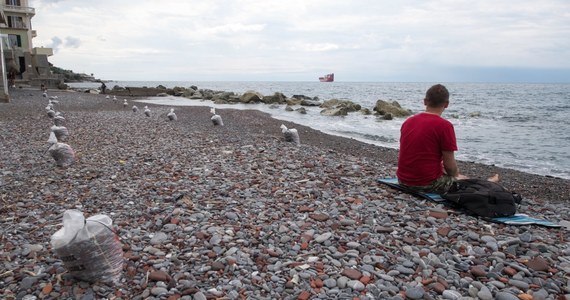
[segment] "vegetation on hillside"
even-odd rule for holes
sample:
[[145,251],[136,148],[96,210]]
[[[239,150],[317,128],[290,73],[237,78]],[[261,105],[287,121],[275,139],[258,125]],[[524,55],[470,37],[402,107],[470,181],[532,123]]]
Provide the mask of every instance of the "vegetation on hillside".
[[91,81],[98,81],[91,75],[84,74],[80,74],[76,73],[71,70],[66,70],[52,65],[50,68],[53,74],[60,74],[64,76],[64,82],[72,82]]

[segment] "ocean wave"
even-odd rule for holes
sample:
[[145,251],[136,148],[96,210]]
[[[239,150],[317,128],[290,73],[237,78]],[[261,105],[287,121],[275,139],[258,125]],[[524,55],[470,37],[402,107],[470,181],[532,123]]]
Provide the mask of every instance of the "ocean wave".
[[397,139],[392,137],[379,135],[367,134],[351,131],[333,131],[341,135],[345,135],[353,137],[360,137],[367,140],[377,142],[392,144],[398,143],[400,141]]

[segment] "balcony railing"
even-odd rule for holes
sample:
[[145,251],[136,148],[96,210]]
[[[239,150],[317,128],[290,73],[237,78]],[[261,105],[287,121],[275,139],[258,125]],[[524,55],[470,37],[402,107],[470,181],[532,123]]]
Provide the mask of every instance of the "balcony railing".
[[52,56],[53,54],[53,48],[36,47],[32,49],[32,54],[37,55],[41,55]]
[[14,5],[4,5],[4,10],[7,12],[14,12],[30,14],[35,15],[35,8],[31,7],[18,6]]

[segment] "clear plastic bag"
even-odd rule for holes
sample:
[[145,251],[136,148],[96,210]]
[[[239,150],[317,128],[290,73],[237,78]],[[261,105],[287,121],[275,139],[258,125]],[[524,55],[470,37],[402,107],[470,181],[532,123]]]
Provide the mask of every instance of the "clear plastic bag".
[[177,119],[177,117],[175,113],[174,114],[174,110],[175,109],[171,108],[169,114],[168,112],[167,116],[170,121],[176,121]]
[[63,262],[65,267],[74,277],[87,282],[93,282],[118,283],[122,274],[123,262],[123,255],[122,246],[117,236],[112,227],[112,221],[107,215],[96,215],[85,219],[81,211],[75,210],[66,210],[63,215],[63,227],[51,236],[51,246],[55,253]]
[[223,121],[220,115],[216,114],[215,109],[216,108],[211,108],[210,111],[213,115],[211,118],[211,120],[215,126],[224,126]]
[[55,135],[58,141],[66,141],[68,136],[69,136],[69,132],[67,128],[63,126],[52,125],[51,130]]
[[63,126],[65,123],[65,119],[60,113],[56,112],[56,114],[53,120],[55,126]]
[[284,136],[285,141],[290,142],[296,143],[298,145],[300,144],[300,140],[298,132],[296,129],[289,129],[284,125],[282,123],[281,127],[280,127]]
[[62,167],[67,167],[75,162],[75,153],[72,148],[67,144],[58,142],[53,144],[48,150],[50,154],[55,161],[57,166]]

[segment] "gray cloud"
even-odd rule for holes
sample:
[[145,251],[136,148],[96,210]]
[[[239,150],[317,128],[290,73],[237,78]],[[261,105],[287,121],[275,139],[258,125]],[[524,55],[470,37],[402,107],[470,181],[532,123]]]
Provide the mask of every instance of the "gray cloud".
[[69,36],[65,38],[65,47],[70,48],[78,48],[81,44],[81,40],[78,38]]
[[[170,0],[164,7],[148,0],[73,0],[29,0],[37,10],[33,23],[40,36],[54,36],[47,40],[33,42],[59,50],[80,48],[85,51],[59,52],[57,61],[73,68],[86,69],[104,76],[134,80],[163,75],[161,79],[180,80],[192,76],[199,78],[205,74],[242,78],[245,74],[264,73],[276,80],[284,78],[293,71],[302,78],[314,78],[314,74],[331,69],[351,80],[426,80],[418,75],[430,69],[429,75],[442,74],[440,80],[471,80],[483,72],[496,72],[500,69],[511,70],[563,70],[567,73],[570,68],[570,39],[559,38],[570,34],[566,15],[559,13],[570,8],[568,0],[521,1],[507,0],[500,2],[485,0],[475,2],[442,0],[425,1],[410,0],[394,3],[370,0],[355,0],[351,2],[336,0],[312,0],[268,1],[258,0],[226,1],[221,0],[201,1]],[[92,64],[94,54],[98,57],[97,64]],[[141,61],[145,62],[143,71],[139,71]]]
[[54,36],[47,42],[46,46],[53,49],[55,53],[64,48],[76,48],[80,47],[81,43],[81,41],[79,38],[75,37],[68,36],[63,41],[60,37]]
[[62,39],[56,36],[54,38],[53,36],[49,42],[48,42],[47,46],[51,48],[53,48],[54,52],[56,52],[57,53],[63,44],[63,43]]

